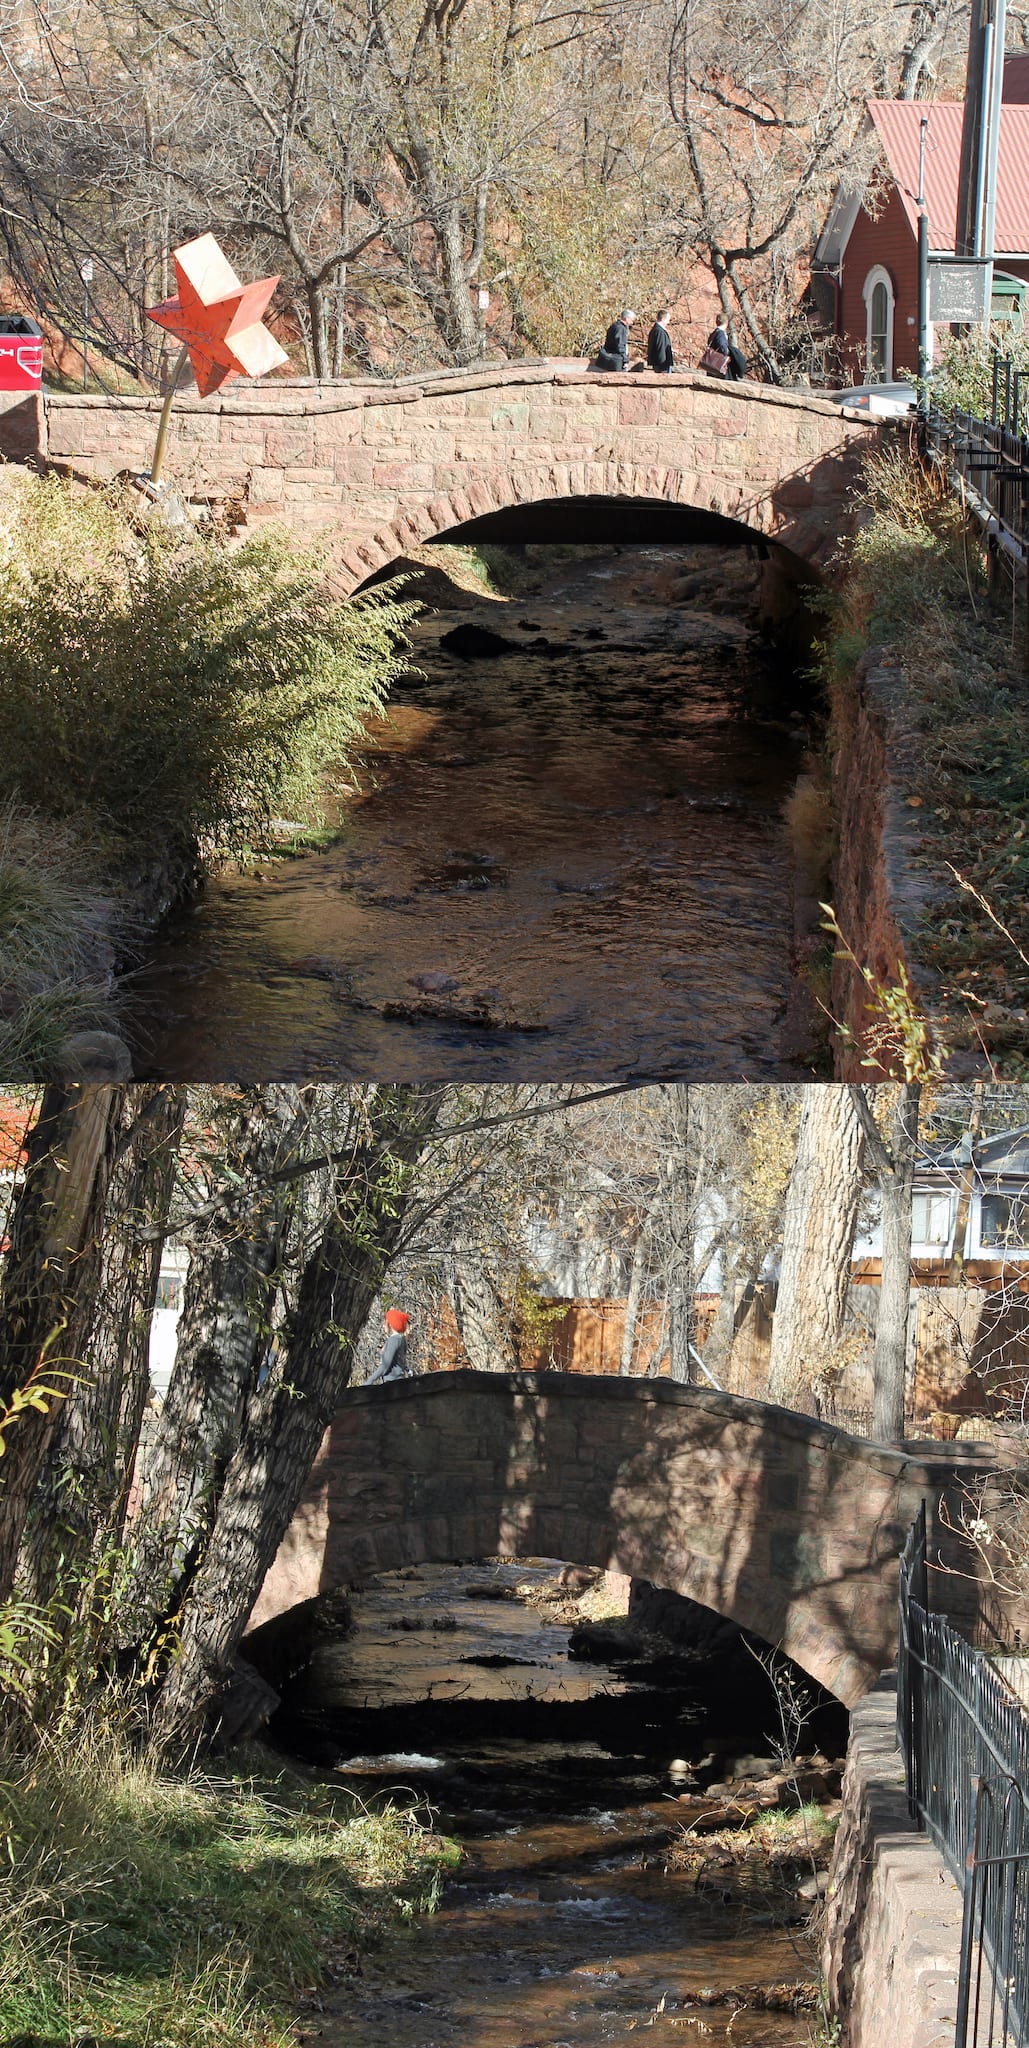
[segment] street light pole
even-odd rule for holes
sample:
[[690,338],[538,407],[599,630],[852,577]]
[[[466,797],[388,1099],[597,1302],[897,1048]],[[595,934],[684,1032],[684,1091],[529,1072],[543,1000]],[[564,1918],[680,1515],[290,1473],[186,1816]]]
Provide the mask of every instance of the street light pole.
[[83,389],[87,389],[88,373],[89,288],[94,275],[93,259],[87,256],[81,264],[79,272],[83,285]]

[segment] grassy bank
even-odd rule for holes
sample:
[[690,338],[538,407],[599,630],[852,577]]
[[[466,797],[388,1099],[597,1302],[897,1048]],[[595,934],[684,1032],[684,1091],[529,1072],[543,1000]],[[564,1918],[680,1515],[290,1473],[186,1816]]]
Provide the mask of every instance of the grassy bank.
[[826,656],[832,693],[850,690],[856,661],[867,647],[882,647],[885,664],[897,670],[896,750],[909,766],[904,801],[917,817],[921,843],[914,857],[930,883],[931,905],[912,938],[912,959],[936,977],[943,1050],[971,1046],[1001,1060],[1005,1074],[1016,1080],[1029,1072],[1029,812],[1029,696],[1025,676],[1026,621],[1023,595],[1006,579],[990,590],[983,551],[958,499],[939,474],[927,471],[900,445],[877,453],[867,462],[863,492],[865,523],[854,544],[848,575],[833,602]]
[[[97,1021],[94,962],[118,925],[152,922],[202,862],[246,854],[268,840],[276,815],[299,816],[348,773],[347,760],[402,664],[404,629],[413,611],[387,586],[344,603],[328,591],[321,559],[267,528],[238,546],[217,530],[148,527],[132,494],[91,490],[59,480],[9,471],[0,480],[0,806],[16,823],[0,873],[0,952],[18,963],[0,1018],[0,1068],[8,1078],[35,1078],[48,1067],[51,1033],[37,1028],[34,1004],[54,990],[63,1017],[76,982],[83,985],[82,1015],[69,1028]],[[78,924],[93,933],[92,946],[67,945],[68,871],[76,875]]]
[[6,2044],[25,2037],[25,2048],[63,2048],[85,2036],[139,2048],[268,2047],[289,2037],[291,2014],[315,1986],[344,1977],[389,1922],[433,1906],[442,1872],[456,1860],[454,1848],[407,1811],[366,1812],[350,1794],[278,1771],[273,1759],[258,1750],[236,1756],[215,1773],[169,1776],[133,1757],[113,1735],[94,1732],[71,1749],[42,1746],[28,1758],[5,1757],[0,1788],[0,1838],[7,1866],[0,1901],[0,2035]]
[[23,1078],[51,1066],[67,1037],[84,1030],[113,1030],[117,1013],[109,992],[110,967],[124,934],[111,889],[104,886],[101,863],[76,833],[9,799],[0,803],[0,957],[3,963],[0,993],[0,1073],[6,1078]]

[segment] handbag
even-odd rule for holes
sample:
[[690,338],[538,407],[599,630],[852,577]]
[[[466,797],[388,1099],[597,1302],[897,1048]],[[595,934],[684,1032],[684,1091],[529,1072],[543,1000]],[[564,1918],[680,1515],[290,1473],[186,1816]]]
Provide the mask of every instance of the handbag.
[[724,377],[729,374],[730,364],[730,359],[729,355],[709,345],[705,350],[700,359],[699,367],[710,374]]

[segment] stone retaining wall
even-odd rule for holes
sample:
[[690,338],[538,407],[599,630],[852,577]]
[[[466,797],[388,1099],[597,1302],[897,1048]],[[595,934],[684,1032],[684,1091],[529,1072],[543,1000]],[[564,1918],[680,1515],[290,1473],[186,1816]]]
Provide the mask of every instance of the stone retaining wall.
[[[920,837],[917,813],[904,801],[916,782],[897,739],[895,712],[898,669],[886,665],[880,650],[870,650],[859,660],[852,684],[838,693],[834,709],[833,796],[838,823],[839,851],[833,878],[833,903],[846,945],[884,988],[895,985],[905,971],[916,999],[928,1013],[936,993],[927,978],[912,966],[909,947],[911,931],[932,900],[933,886],[914,861]],[[863,1082],[891,1069],[867,1064],[876,1051],[875,1034],[883,1020],[870,1008],[871,992],[858,967],[839,955],[833,965],[830,1008],[839,1031],[835,1041],[836,1078]]]
[[843,1810],[830,1874],[823,1959],[830,2010],[839,2022],[842,2048],[954,2048],[962,1915],[961,1893],[929,1838],[917,1829],[908,1812],[902,1760],[896,1743],[896,1675],[888,1672],[854,1710],[843,1791]]

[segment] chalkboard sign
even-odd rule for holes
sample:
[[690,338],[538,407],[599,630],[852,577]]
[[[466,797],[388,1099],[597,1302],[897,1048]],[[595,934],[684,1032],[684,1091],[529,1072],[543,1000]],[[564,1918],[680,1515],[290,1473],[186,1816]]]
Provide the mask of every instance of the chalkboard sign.
[[931,323],[985,324],[989,320],[992,265],[981,261],[950,258],[930,258],[928,266],[929,296],[929,319]]

